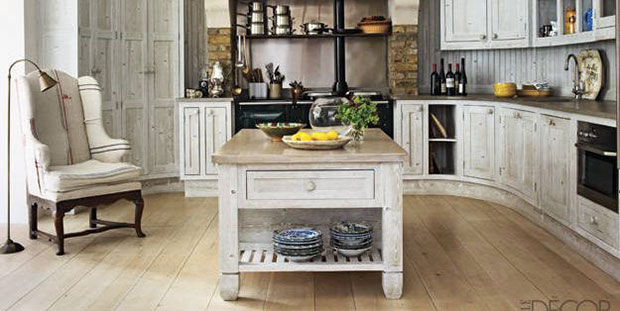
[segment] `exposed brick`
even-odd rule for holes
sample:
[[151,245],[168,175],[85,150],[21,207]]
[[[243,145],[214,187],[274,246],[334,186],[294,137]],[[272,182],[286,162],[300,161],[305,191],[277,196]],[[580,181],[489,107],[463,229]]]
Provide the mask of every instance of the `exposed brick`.
[[208,37],[207,41],[208,57],[208,65],[209,71],[211,71],[216,61],[220,62],[224,70],[225,76],[229,77],[224,86],[226,96],[230,95],[230,93],[232,82],[228,74],[231,70],[232,66],[231,43],[231,28],[207,28]]
[[388,70],[389,84],[394,94],[402,95],[405,94],[418,94],[417,88],[418,56],[418,27],[415,25],[393,25],[393,33],[389,40],[388,49]]

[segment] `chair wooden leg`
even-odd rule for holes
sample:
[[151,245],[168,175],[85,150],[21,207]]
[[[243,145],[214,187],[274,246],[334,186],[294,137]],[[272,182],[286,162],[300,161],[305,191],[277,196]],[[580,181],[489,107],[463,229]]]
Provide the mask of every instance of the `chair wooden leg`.
[[90,209],[89,223],[89,227],[92,228],[97,228],[97,223],[96,225],[97,217],[97,208],[94,208],[94,207]]
[[29,236],[31,240],[37,239],[38,221],[38,207],[37,203],[31,203],[29,209]]
[[54,220],[56,232],[56,240],[58,247],[58,249],[57,256],[64,255],[64,223],[63,223],[65,212],[63,211],[57,211],[55,212],[54,213]]
[[142,197],[141,196],[134,201],[135,207],[135,228],[137,236],[141,238],[145,237],[145,235],[142,231],[141,227],[141,223],[144,205],[144,202]]

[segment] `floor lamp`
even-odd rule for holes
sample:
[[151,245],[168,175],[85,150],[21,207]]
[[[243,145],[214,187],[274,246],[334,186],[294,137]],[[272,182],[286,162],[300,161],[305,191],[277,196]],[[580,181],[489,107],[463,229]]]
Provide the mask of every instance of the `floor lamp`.
[[11,143],[11,137],[10,132],[11,126],[10,122],[11,118],[10,114],[11,98],[11,71],[15,65],[21,62],[27,62],[33,65],[39,73],[39,83],[40,91],[42,92],[46,91],[58,83],[57,81],[50,77],[47,73],[43,72],[35,62],[27,59],[19,59],[11,64],[8,71],[8,84],[7,127],[7,190],[6,194],[7,198],[7,239],[4,245],[0,246],[0,254],[7,254],[16,253],[25,250],[23,246],[11,240],[11,215],[10,211],[11,207],[10,202],[10,159],[11,155],[10,151]]

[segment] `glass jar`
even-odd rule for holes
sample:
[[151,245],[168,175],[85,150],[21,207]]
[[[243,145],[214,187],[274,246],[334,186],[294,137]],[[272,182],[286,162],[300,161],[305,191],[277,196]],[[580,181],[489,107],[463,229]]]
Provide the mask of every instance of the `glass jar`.
[[336,116],[340,105],[343,103],[351,102],[347,98],[333,97],[331,98],[318,98],[311,106],[309,114],[309,123],[313,130],[323,132],[336,131],[339,135],[344,136],[348,135],[351,130],[351,126],[343,124]]

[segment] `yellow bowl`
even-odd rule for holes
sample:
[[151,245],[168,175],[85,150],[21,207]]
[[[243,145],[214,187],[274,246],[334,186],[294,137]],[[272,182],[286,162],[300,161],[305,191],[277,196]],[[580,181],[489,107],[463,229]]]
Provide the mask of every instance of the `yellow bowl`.
[[514,97],[517,93],[516,83],[495,83],[494,86],[494,93],[496,97],[507,98]]

